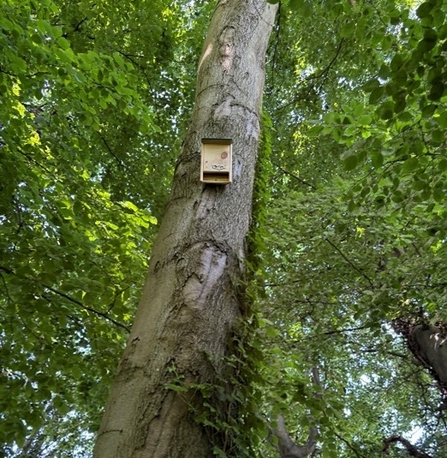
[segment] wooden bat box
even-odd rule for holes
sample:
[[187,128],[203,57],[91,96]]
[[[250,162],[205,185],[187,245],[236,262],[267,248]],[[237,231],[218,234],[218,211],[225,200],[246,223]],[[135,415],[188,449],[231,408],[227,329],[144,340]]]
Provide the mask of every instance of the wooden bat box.
[[206,138],[202,138],[201,161],[201,173],[200,178],[203,183],[222,184],[229,184],[232,180],[232,139]]

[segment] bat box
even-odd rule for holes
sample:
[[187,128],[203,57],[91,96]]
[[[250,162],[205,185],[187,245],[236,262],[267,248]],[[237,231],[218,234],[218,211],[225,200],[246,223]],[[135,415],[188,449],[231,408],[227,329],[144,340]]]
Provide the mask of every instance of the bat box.
[[232,139],[204,138],[202,139],[201,160],[201,172],[200,179],[202,183],[221,184],[229,184],[232,180]]

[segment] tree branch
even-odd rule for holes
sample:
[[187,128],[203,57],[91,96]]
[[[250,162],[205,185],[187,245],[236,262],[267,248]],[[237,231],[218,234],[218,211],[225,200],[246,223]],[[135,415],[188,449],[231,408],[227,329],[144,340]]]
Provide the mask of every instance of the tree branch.
[[397,436],[392,436],[384,440],[384,445],[382,449],[382,454],[388,454],[388,450],[391,444],[399,442],[404,446],[408,454],[413,457],[418,458],[433,458],[424,452],[420,451],[412,444],[407,440],[401,436]]
[[280,454],[280,458],[303,458],[307,457],[313,453],[316,446],[316,442],[315,440],[318,433],[316,428],[310,427],[308,439],[305,445],[300,446],[294,443],[288,434],[285,425],[284,418],[281,413],[278,417],[278,425],[277,429],[272,430],[273,434],[278,438],[278,450]]
[[[367,326],[357,326],[359,327],[344,328],[325,332],[320,334],[321,335],[331,335],[340,333],[353,332],[361,330],[369,329],[368,328]],[[318,336],[319,335],[315,336],[318,337]]]
[[358,458],[365,458],[365,456],[364,455],[359,453],[357,449],[348,441],[344,438],[335,432],[334,431],[334,435],[340,440],[347,445],[348,448],[351,449]]
[[[278,417],[277,428],[273,429],[269,428],[269,431],[275,435],[278,439],[278,450],[280,454],[280,458],[304,458],[313,454],[316,448],[316,439],[318,435],[318,430],[314,427],[310,427],[307,442],[303,445],[297,445],[291,438],[287,432],[283,415],[281,413]],[[313,384],[319,388],[318,392],[313,393],[315,397],[320,398],[322,397],[321,389],[321,385],[318,368],[313,366],[312,371],[312,378]]]
[[340,53],[344,42],[344,38],[342,38],[339,43],[334,56],[325,68],[321,71],[319,75],[311,76],[310,75],[310,79],[320,79],[327,75],[327,74],[330,70],[333,64],[334,64]]
[[[130,334],[130,328],[123,324],[117,321],[110,317],[107,313],[101,312],[92,308],[87,306],[81,302],[71,297],[67,294],[57,290],[51,286],[41,283],[41,286],[45,288],[55,294],[60,296],[73,303],[85,310],[102,317],[111,322],[117,326],[125,330]],[[8,274],[16,275],[14,271],[7,267],[0,265],[0,271],[3,271]]]

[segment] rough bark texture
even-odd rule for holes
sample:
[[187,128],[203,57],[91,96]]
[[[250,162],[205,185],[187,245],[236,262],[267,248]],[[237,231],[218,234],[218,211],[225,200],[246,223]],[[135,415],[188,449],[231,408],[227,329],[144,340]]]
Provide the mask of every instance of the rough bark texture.
[[[213,456],[212,446],[204,428],[196,423],[186,402],[186,397],[166,388],[166,384],[174,382],[179,375],[185,383],[212,383],[224,370],[224,357],[228,352],[235,321],[244,312],[243,295],[241,290],[244,276],[245,240],[250,221],[253,182],[260,127],[259,116],[264,80],[264,62],[267,43],[273,25],[276,7],[261,0],[221,0],[217,4],[199,64],[195,106],[182,153],[177,165],[170,199],[152,255],[148,277],[128,344],[119,366],[118,372],[98,436],[94,454],[95,458],[209,458]],[[203,137],[233,138],[233,183],[229,185],[204,185],[199,182],[200,144]],[[187,401],[197,408],[201,396],[191,396]]]

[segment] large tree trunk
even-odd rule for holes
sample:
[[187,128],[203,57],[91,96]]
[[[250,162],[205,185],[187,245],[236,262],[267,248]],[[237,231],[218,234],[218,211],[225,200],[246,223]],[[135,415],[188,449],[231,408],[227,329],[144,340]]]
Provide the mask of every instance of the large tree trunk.
[[[181,378],[185,384],[212,383],[223,372],[235,321],[243,313],[244,305],[243,285],[244,279],[245,240],[250,221],[253,182],[260,127],[259,116],[264,80],[265,51],[277,8],[263,0],[220,0],[217,5],[199,63],[195,106],[182,153],[177,165],[171,197],[153,250],[148,277],[128,344],[119,366],[118,372],[98,436],[94,454],[95,458],[177,458],[211,458],[213,446],[203,427],[194,421],[190,406],[200,409],[201,396],[190,396],[187,403],[188,392],[180,394],[165,387]],[[199,182],[200,144],[203,137],[233,138],[233,183],[228,185],[205,185]]]

